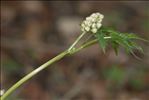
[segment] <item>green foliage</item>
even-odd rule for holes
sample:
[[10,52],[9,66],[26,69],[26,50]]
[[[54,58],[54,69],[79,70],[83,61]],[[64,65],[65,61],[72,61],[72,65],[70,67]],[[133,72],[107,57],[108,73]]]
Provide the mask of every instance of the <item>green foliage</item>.
[[[105,52],[106,47],[108,43],[110,43],[116,54],[116,55],[118,54],[118,50],[120,46],[124,47],[127,52],[129,53],[133,53],[134,48],[135,49],[141,52],[143,52],[142,48],[137,44],[135,40],[139,40],[148,41],[146,40],[145,40],[132,33],[123,33],[115,31],[112,29],[104,27],[101,27],[100,31],[99,29],[98,32],[97,31],[96,36],[98,40],[100,45],[104,52]],[[107,39],[107,38],[104,37],[111,37]]]
[[118,51],[119,45],[117,42],[114,41],[111,43],[116,55],[118,55]]
[[107,79],[112,81],[118,84],[119,84],[124,80],[125,76],[125,71],[121,68],[117,66],[114,66],[105,70],[104,74],[106,78]]
[[97,35],[98,41],[100,45],[100,46],[105,54],[105,49],[107,45],[107,42],[109,42],[105,39],[103,38],[107,35],[104,34],[102,30],[99,30]]

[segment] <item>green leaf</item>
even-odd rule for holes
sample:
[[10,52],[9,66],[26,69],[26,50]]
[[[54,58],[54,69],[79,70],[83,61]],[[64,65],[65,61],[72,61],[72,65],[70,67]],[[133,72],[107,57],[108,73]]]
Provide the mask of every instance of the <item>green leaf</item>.
[[125,33],[123,34],[127,34],[127,35],[129,38],[130,39],[143,40],[141,41],[149,42],[149,40],[148,40],[141,38],[133,33]]
[[107,45],[107,40],[103,38],[106,36],[102,31],[103,30],[101,30],[97,32],[97,38],[101,48],[102,48],[102,49],[105,54],[105,50]]
[[119,44],[116,42],[112,42],[112,47],[114,50],[116,55],[118,55]]
[[[105,27],[101,27],[100,31],[97,32],[97,38],[101,47],[105,53],[105,49],[106,47],[108,42],[110,41],[111,45],[112,43],[112,47],[114,50],[116,55],[118,54],[118,50],[119,46],[125,47],[123,48],[129,53],[133,53],[133,50],[136,49],[143,53],[143,49],[134,41],[137,40],[142,40],[148,42],[149,42],[148,40],[143,39],[132,33],[124,33],[118,32],[112,29]],[[112,37],[108,39],[104,39],[105,35],[107,37]]]
[[134,40],[132,40],[133,37],[133,39],[137,36],[124,33],[121,33],[113,31],[110,32],[112,32],[111,35],[113,41],[124,47],[127,52],[129,53],[133,51],[133,49],[137,47],[138,49],[137,45],[135,45],[133,44]]

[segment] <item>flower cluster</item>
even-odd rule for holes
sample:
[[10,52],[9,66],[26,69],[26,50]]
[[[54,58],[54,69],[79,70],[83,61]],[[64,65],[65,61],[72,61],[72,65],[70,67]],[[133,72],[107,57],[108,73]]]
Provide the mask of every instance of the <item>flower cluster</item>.
[[100,28],[102,24],[101,25],[102,20],[104,17],[105,16],[99,13],[93,13],[91,16],[87,17],[85,21],[82,22],[81,27],[82,32],[87,32],[91,31],[92,33],[96,33],[99,28]]

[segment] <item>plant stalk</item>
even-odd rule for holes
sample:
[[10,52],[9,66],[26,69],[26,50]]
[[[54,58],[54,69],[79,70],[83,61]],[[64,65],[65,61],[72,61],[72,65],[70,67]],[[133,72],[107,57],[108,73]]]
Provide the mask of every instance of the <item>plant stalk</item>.
[[[82,50],[83,49],[88,47],[96,43],[97,43],[98,40],[96,39],[93,40],[88,42],[84,44],[78,48],[73,50],[71,49],[69,50],[68,48],[68,50],[61,53],[52,59],[42,65],[25,76],[20,80],[16,83],[9,89],[1,96],[1,100],[5,100],[6,96],[7,97],[14,91],[24,83],[38,73],[49,66],[50,65],[54,63],[59,60],[68,55],[72,55]],[[105,37],[105,39],[108,39],[112,37],[110,37]],[[75,44],[71,46],[72,48],[77,44]],[[75,43],[79,42],[77,41],[78,42],[73,42]]]
[[67,55],[68,53],[69,52],[65,51],[63,52],[52,59],[42,65],[28,74],[19,81],[16,83],[9,89],[1,96],[1,100],[6,100],[4,99],[8,96],[20,86],[35,75],[41,71],[46,68],[50,65],[61,59]]
[[71,50],[80,40],[85,34],[85,32],[83,32],[76,40],[69,48],[68,51],[72,51]]

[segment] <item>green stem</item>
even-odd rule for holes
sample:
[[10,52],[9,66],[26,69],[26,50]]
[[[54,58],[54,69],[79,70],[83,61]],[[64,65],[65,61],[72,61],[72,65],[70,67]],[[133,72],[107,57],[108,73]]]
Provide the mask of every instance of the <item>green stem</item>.
[[71,55],[82,50],[83,49],[88,47],[96,43],[97,43],[98,40],[96,39],[93,40],[88,42],[84,44],[78,48],[74,50],[69,53]]
[[59,60],[66,56],[68,53],[68,51],[65,51],[63,52],[52,59],[47,62],[36,69],[34,70],[24,77],[19,81],[16,83],[9,89],[3,94],[5,95],[2,95],[1,100],[6,100],[4,99],[8,96],[20,86],[35,75],[50,65]]
[[76,40],[69,48],[68,51],[70,51],[80,40],[85,34],[85,32],[83,32]]
[[[73,54],[82,50],[83,49],[88,47],[98,42],[98,39],[94,39],[94,40],[88,42],[84,44],[78,48],[70,52],[69,54]],[[108,37],[104,37],[104,39],[110,39],[111,37],[109,35]]]
[[[79,52],[81,50],[94,44],[97,43],[98,40],[96,39],[93,40],[88,42],[84,44],[78,48],[74,50],[69,49],[71,50],[69,51],[70,50],[66,51],[65,51],[61,53],[55,57],[39,67],[31,72],[27,75],[22,78],[21,80],[16,83],[9,89],[3,94],[5,95],[2,95],[1,100],[6,100],[4,99],[8,96],[20,86],[35,75],[41,71],[46,68],[50,65],[61,59],[67,55],[73,55],[75,53]],[[105,39],[108,39],[112,37],[110,37],[105,37]]]

